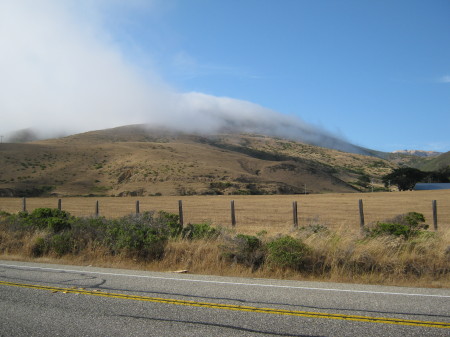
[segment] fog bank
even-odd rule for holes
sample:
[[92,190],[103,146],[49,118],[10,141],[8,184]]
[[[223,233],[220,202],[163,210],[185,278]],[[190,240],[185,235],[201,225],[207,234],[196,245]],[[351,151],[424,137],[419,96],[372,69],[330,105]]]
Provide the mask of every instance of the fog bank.
[[218,97],[197,92],[180,93],[159,77],[157,69],[145,69],[145,77],[142,69],[126,60],[119,46],[102,23],[102,11],[109,6],[146,6],[140,1],[99,1],[95,4],[87,0],[75,1],[41,0],[17,0],[13,1],[0,1],[0,95],[0,112],[2,119],[0,126],[0,135],[11,138],[14,131],[30,128],[38,135],[61,135],[133,124],[161,125],[186,132],[209,133],[224,132],[252,132],[300,140],[317,145],[355,152],[360,151],[355,147],[324,130],[306,123],[297,117],[279,113],[251,102],[225,97]]

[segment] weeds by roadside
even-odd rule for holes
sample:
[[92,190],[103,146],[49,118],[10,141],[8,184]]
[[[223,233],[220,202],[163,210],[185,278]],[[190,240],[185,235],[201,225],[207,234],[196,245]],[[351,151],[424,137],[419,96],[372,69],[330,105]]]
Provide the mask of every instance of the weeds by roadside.
[[26,258],[48,258],[89,261],[94,264],[98,261],[121,261],[125,264],[141,264],[148,268],[162,270],[186,269],[198,273],[266,277],[285,277],[301,279],[314,279],[384,284],[419,285],[450,287],[450,231],[428,232],[423,214],[412,212],[372,225],[362,237],[344,230],[331,230],[319,224],[299,228],[288,235],[268,237],[267,232],[261,232],[254,235],[241,234],[205,223],[181,226],[177,215],[164,212],[147,212],[137,215],[131,215],[117,219],[108,219],[101,217],[79,218],[55,209],[37,209],[31,213],[20,212],[16,214],[0,213],[0,252],[3,256],[14,255]]

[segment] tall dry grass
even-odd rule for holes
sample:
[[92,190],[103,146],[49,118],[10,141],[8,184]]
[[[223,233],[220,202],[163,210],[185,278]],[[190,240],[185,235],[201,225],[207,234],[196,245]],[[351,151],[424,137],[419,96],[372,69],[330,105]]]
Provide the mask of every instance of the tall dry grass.
[[313,248],[313,260],[322,271],[318,273],[324,278],[339,282],[357,282],[366,283],[434,287],[450,287],[450,231],[446,230],[439,233],[427,233],[406,240],[401,237],[389,236],[368,237],[362,238],[343,230],[323,235],[311,235],[303,240]]
[[[114,254],[96,241],[84,238],[83,249],[70,254],[58,255],[51,251],[41,257],[35,257],[35,248],[39,239],[50,234],[47,230],[37,230],[19,231],[1,222],[0,227],[0,257],[4,259],[19,259],[62,263],[163,271],[171,271],[186,270],[190,273],[269,278],[280,278],[300,280],[313,280],[425,287],[450,287],[450,229],[442,230],[438,232],[426,231],[420,235],[406,239],[394,236],[361,236],[358,231],[350,231],[344,226],[332,229],[318,226],[308,226],[284,233],[302,241],[310,248],[299,268],[280,267],[266,262],[257,267],[228,258],[224,249],[238,233],[232,230],[222,230],[221,235],[216,239],[185,240],[180,237],[169,239],[161,259],[146,260],[125,254]],[[258,238],[265,244],[281,234],[259,233]]]

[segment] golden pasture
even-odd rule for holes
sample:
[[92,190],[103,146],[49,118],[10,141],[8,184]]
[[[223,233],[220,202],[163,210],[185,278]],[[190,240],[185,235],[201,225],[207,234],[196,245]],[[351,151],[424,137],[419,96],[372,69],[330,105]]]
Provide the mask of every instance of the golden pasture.
[[[105,197],[99,198],[77,197],[62,198],[62,209],[67,211],[76,216],[94,216],[96,200],[99,202],[99,214],[108,218],[116,218],[136,212],[136,201],[139,200],[141,212],[162,210],[178,214],[178,200],[182,200],[183,204],[184,223],[192,223],[209,222],[214,225],[231,226],[231,200],[235,202],[236,219],[237,223],[236,228],[239,232],[254,233],[263,230],[273,233],[289,231],[293,225],[293,216],[292,205],[295,200],[298,204],[299,226],[319,224],[334,228],[340,227],[350,230],[359,230],[359,213],[358,200],[363,199],[366,225],[374,222],[388,219],[396,215],[412,211],[423,213],[428,224],[432,227],[432,200],[437,200],[438,218],[439,228],[446,229],[450,228],[450,190],[422,191],[336,194],[284,195],[242,196],[182,196],[136,197]],[[26,207],[28,211],[41,207],[57,208],[59,198],[26,198]],[[23,200],[19,198],[0,198],[0,211],[15,213],[22,209]]]

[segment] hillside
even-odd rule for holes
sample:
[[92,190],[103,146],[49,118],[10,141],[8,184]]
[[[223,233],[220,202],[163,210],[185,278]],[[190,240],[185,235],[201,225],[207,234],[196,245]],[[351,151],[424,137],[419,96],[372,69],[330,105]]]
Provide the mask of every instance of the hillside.
[[111,129],[94,131],[62,138],[18,144],[6,143],[0,144],[0,196],[14,196],[50,194],[63,196],[86,195],[177,195],[200,194],[285,194],[306,193],[352,192],[364,189],[361,182],[373,180],[376,184],[380,184],[379,178],[390,171],[396,165],[382,159],[323,148],[292,141],[259,135],[239,134],[226,134],[210,136],[192,135],[173,132],[166,130],[148,130],[141,126],[128,126]]
[[427,171],[436,171],[444,167],[450,166],[450,152],[446,152],[436,157],[428,158],[420,162],[416,167],[422,170]]
[[441,153],[442,152],[432,151],[414,150],[398,150],[393,152],[394,154],[398,153],[416,156],[421,157],[435,157],[440,155]]
[[379,155],[374,153],[374,155],[387,160],[397,165],[401,166],[412,167],[425,171],[437,171],[442,168],[450,165],[450,152],[443,153],[426,156],[422,156],[413,154],[406,153],[402,151],[398,151],[390,153],[382,153]]

